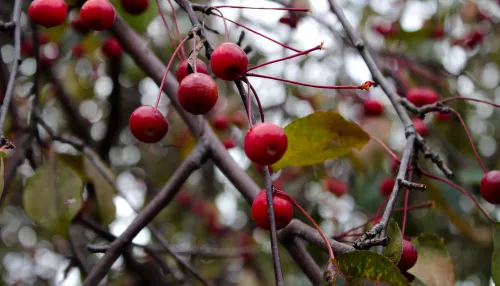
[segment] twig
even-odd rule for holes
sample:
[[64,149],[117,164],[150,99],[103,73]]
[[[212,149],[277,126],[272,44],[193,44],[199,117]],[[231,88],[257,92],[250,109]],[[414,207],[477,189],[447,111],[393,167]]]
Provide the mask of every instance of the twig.
[[212,45],[208,40],[205,35],[205,32],[194,11],[192,5],[189,1],[185,0],[175,0],[182,9],[185,10],[191,23],[192,23],[193,27],[199,27],[200,29],[198,36],[200,37],[200,41],[204,43],[205,47],[206,54],[206,58],[209,59],[211,58],[211,55],[214,49]]
[[[130,225],[119,237],[110,244],[109,248],[104,257],[100,259],[89,274],[82,285],[90,286],[97,285],[103,278],[109,270],[112,265],[121,254],[125,248],[139,232],[143,228],[154,219],[154,218],[175,195],[188,177],[204,162],[207,157],[207,150],[205,144],[198,144],[192,152],[182,163],[176,171],[170,178],[165,186],[151,202],[147,204]],[[208,286],[208,283],[203,284]]]
[[0,110],[0,138],[4,138],[4,124],[10,102],[13,95],[13,91],[17,74],[21,60],[20,50],[21,40],[21,30],[20,19],[23,0],[15,0],[12,18],[12,21],[15,26],[14,31],[14,51],[13,64],[9,79],[6,90]]
[[90,271],[90,267],[86,260],[86,254],[84,250],[85,249],[84,244],[86,243],[84,240],[84,235],[83,237],[78,224],[73,223],[70,225],[69,232],[70,240],[69,240],[73,256],[72,258],[78,266],[84,277],[86,277]]
[[306,275],[314,285],[320,285],[322,278],[322,273],[321,269],[308,252],[306,248],[298,238],[294,236],[284,236],[280,234],[280,239],[289,252],[292,257]]

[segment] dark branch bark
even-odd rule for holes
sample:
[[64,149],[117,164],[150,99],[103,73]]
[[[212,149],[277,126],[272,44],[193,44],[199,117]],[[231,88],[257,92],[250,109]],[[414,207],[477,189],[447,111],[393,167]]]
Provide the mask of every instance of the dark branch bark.
[[322,278],[322,272],[320,268],[307,251],[305,247],[302,243],[297,237],[293,236],[285,237],[280,235],[280,239],[294,260],[314,285],[320,285]]

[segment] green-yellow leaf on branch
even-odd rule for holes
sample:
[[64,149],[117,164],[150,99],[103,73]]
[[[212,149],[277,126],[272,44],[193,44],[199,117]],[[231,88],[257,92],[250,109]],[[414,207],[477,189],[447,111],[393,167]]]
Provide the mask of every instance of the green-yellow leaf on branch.
[[54,233],[67,237],[69,226],[73,218],[79,211],[82,203],[83,181],[78,174],[59,160],[55,160],[52,164],[48,164],[40,167],[36,170],[34,175],[27,180],[23,196],[24,209],[27,215],[36,223]]
[[454,285],[454,271],[452,262],[445,245],[441,238],[433,234],[422,234],[411,241],[416,246],[418,254],[418,259],[416,265],[408,271],[408,272],[416,277],[426,285]]
[[289,166],[306,166],[318,164],[330,159],[336,158],[342,156],[351,152],[353,148],[360,149],[364,147],[370,139],[370,136],[356,124],[345,119],[338,112],[330,111],[319,111],[305,117],[295,120],[284,128],[288,138],[288,148],[285,154],[281,160],[272,166],[275,171]]
[[356,251],[354,252],[346,253],[336,257],[335,260],[338,268],[346,279],[349,285],[380,285],[407,286],[411,285],[406,278],[402,275],[400,271],[388,258],[373,251]]
[[387,236],[391,238],[389,244],[384,248],[383,255],[387,257],[396,265],[397,265],[401,257],[403,249],[402,245],[403,241],[403,237],[400,229],[398,225],[395,220],[391,218],[389,221],[387,228]]

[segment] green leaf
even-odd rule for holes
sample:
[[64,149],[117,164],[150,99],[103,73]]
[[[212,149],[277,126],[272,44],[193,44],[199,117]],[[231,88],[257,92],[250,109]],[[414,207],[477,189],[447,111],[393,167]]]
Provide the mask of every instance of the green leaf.
[[491,268],[492,276],[493,280],[496,285],[500,285],[500,223],[495,223],[493,226],[493,239],[494,249],[492,257],[492,263]]
[[36,223],[54,233],[67,237],[70,224],[75,215],[79,212],[82,202],[83,181],[73,170],[65,165],[59,160],[55,160],[53,163],[42,166],[36,170],[34,175],[27,180],[23,196],[24,209],[27,215]]
[[[114,7],[117,13],[133,28],[140,32],[146,32],[148,26],[152,19],[153,19],[157,16],[158,12],[157,6],[153,0],[149,0],[149,5],[147,10],[139,15],[132,15],[126,12],[123,8],[119,0],[110,0]],[[170,29],[174,29],[172,22],[173,21],[169,21],[169,25]],[[166,15],[167,21],[171,18],[169,15]]]
[[356,124],[345,119],[337,112],[331,111],[318,111],[308,116],[295,120],[284,128],[288,138],[288,148],[282,159],[271,167],[275,170],[290,166],[306,166],[313,165],[350,153],[353,148],[362,149],[368,142],[371,137]]
[[370,285],[374,284],[379,285],[394,285],[392,286],[403,285],[407,286],[411,285],[406,278],[402,275],[400,271],[389,259],[384,256],[380,255],[373,251],[356,251],[354,252],[346,253],[336,257],[335,260],[337,266],[345,277],[350,285]]
[[[95,192],[98,208],[98,215],[101,222],[106,225],[110,223],[115,219],[116,209],[113,199],[115,193],[114,186],[110,185],[103,175],[92,163],[86,156],[79,155],[57,154],[58,158],[64,162],[80,175],[82,179],[93,183],[95,187]],[[114,179],[114,173],[108,168],[104,162],[100,161],[96,163],[99,164],[107,177]],[[97,159],[99,156],[92,156]]]
[[403,241],[403,237],[400,229],[397,223],[391,218],[389,221],[387,228],[387,236],[391,238],[389,244],[384,249],[383,255],[387,257],[396,265],[397,265],[401,257],[403,249],[402,246]]
[[411,242],[416,246],[418,254],[418,259],[416,265],[407,271],[415,276],[426,285],[454,285],[454,274],[453,265],[448,253],[445,245],[442,239],[433,234],[421,234],[420,236],[416,237]]

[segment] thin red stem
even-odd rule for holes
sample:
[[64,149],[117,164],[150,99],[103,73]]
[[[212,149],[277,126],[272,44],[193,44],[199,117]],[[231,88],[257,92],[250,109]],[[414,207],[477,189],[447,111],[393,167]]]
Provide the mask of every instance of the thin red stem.
[[455,111],[457,110],[452,109],[452,111],[459,120],[465,131],[469,142],[473,150],[475,156],[484,173],[487,173],[488,171],[484,164],[483,163],[477,151],[466,124],[465,123],[459,112]]
[[315,47],[305,51],[297,53],[293,55],[282,58],[267,62],[261,64],[250,68],[246,71],[248,72],[255,69],[271,64],[283,61],[297,57],[304,55],[306,55],[311,52],[317,50],[321,50],[323,46],[323,41],[321,44]]
[[[428,201],[428,202],[418,205],[413,206],[409,206],[407,207],[407,211],[415,210],[418,209],[422,209],[432,207],[434,206],[434,202],[432,201]],[[398,212],[404,211],[404,208],[397,208],[399,209],[395,209],[392,211],[393,213]]]
[[[265,38],[283,47],[291,50],[296,52],[300,52],[301,51],[291,47],[290,47],[280,42],[275,40],[256,31],[242,24],[226,18],[224,19],[255,34]],[[214,13],[210,13],[213,15],[218,16],[216,17],[221,17],[221,16]]]
[[223,20],[225,31],[225,38],[226,42],[229,42],[229,31],[227,25],[227,21],[231,21],[229,19],[225,18],[220,10],[215,7],[214,6],[213,10],[217,11],[220,15],[213,14],[215,15],[222,18]]
[[403,236],[404,236],[406,225],[407,218],[408,206],[409,194],[409,190],[407,189],[406,188],[405,193],[404,203],[403,214],[402,228],[401,231]]
[[176,49],[171,57],[169,62],[167,66],[159,88],[159,93],[156,102],[155,107],[157,110],[160,100],[161,96],[165,82],[169,70],[172,64],[175,57],[178,53],[180,49],[189,38],[189,36],[182,41]]
[[213,6],[210,8],[232,8],[245,9],[264,10],[281,10],[285,11],[304,12],[311,12],[311,9],[309,8],[298,8],[278,7],[256,7],[240,6],[223,5],[219,6]]
[[293,84],[309,87],[324,89],[356,89],[369,90],[369,89],[373,84],[373,82],[369,81],[368,81],[361,85],[357,86],[331,86],[317,85],[304,83],[285,79],[280,78],[271,76],[252,73],[246,73],[246,76],[249,76],[263,78],[279,81],[288,83]]
[[440,177],[433,174],[424,170],[421,170],[422,174],[432,179],[443,182],[457,189],[464,194],[470,198],[476,205],[479,209],[487,218],[490,222],[495,223],[497,223],[491,217],[481,206],[477,199],[464,189],[460,186],[453,182],[445,178]]
[[381,140],[376,137],[372,135],[370,135],[371,139],[375,141],[385,149],[390,156],[394,159],[399,161],[399,159],[395,153]]
[[[181,38],[179,30],[178,23],[177,19],[176,10],[173,5],[171,1],[172,0],[168,0],[169,4],[171,8],[174,21],[177,37],[177,38],[180,44],[181,40]],[[184,60],[186,59],[186,57],[185,52],[183,46],[181,49],[181,53]]]
[[252,106],[251,97],[251,90],[250,85],[248,80],[246,81],[247,85],[247,114],[250,127],[254,126],[253,125],[252,114],[252,109],[251,104]]
[[246,77],[244,79],[247,84],[249,84],[252,91],[257,102],[261,118],[261,122],[263,122],[265,121],[264,116],[263,108],[258,95],[254,87],[253,86]]
[[282,196],[286,198],[294,204],[306,217],[313,225],[323,239],[327,247],[329,254],[330,259],[333,263],[334,258],[334,254],[330,244],[327,238],[321,229],[310,215],[288,194],[284,192],[279,190],[275,190],[275,193]]
[[[175,42],[171,34],[171,33],[170,29],[160,5],[159,0],[155,0],[158,8],[159,13],[161,17],[163,23],[167,31],[169,39],[174,49],[177,49]],[[185,59],[180,55],[178,55],[179,59],[182,61]],[[180,42],[180,39],[179,40]]]
[[462,100],[478,102],[487,104],[495,107],[500,108],[500,105],[492,102],[487,101],[474,98],[457,96],[453,96],[455,97],[450,97],[442,100],[440,101],[443,105],[444,104],[448,102],[458,100]]

